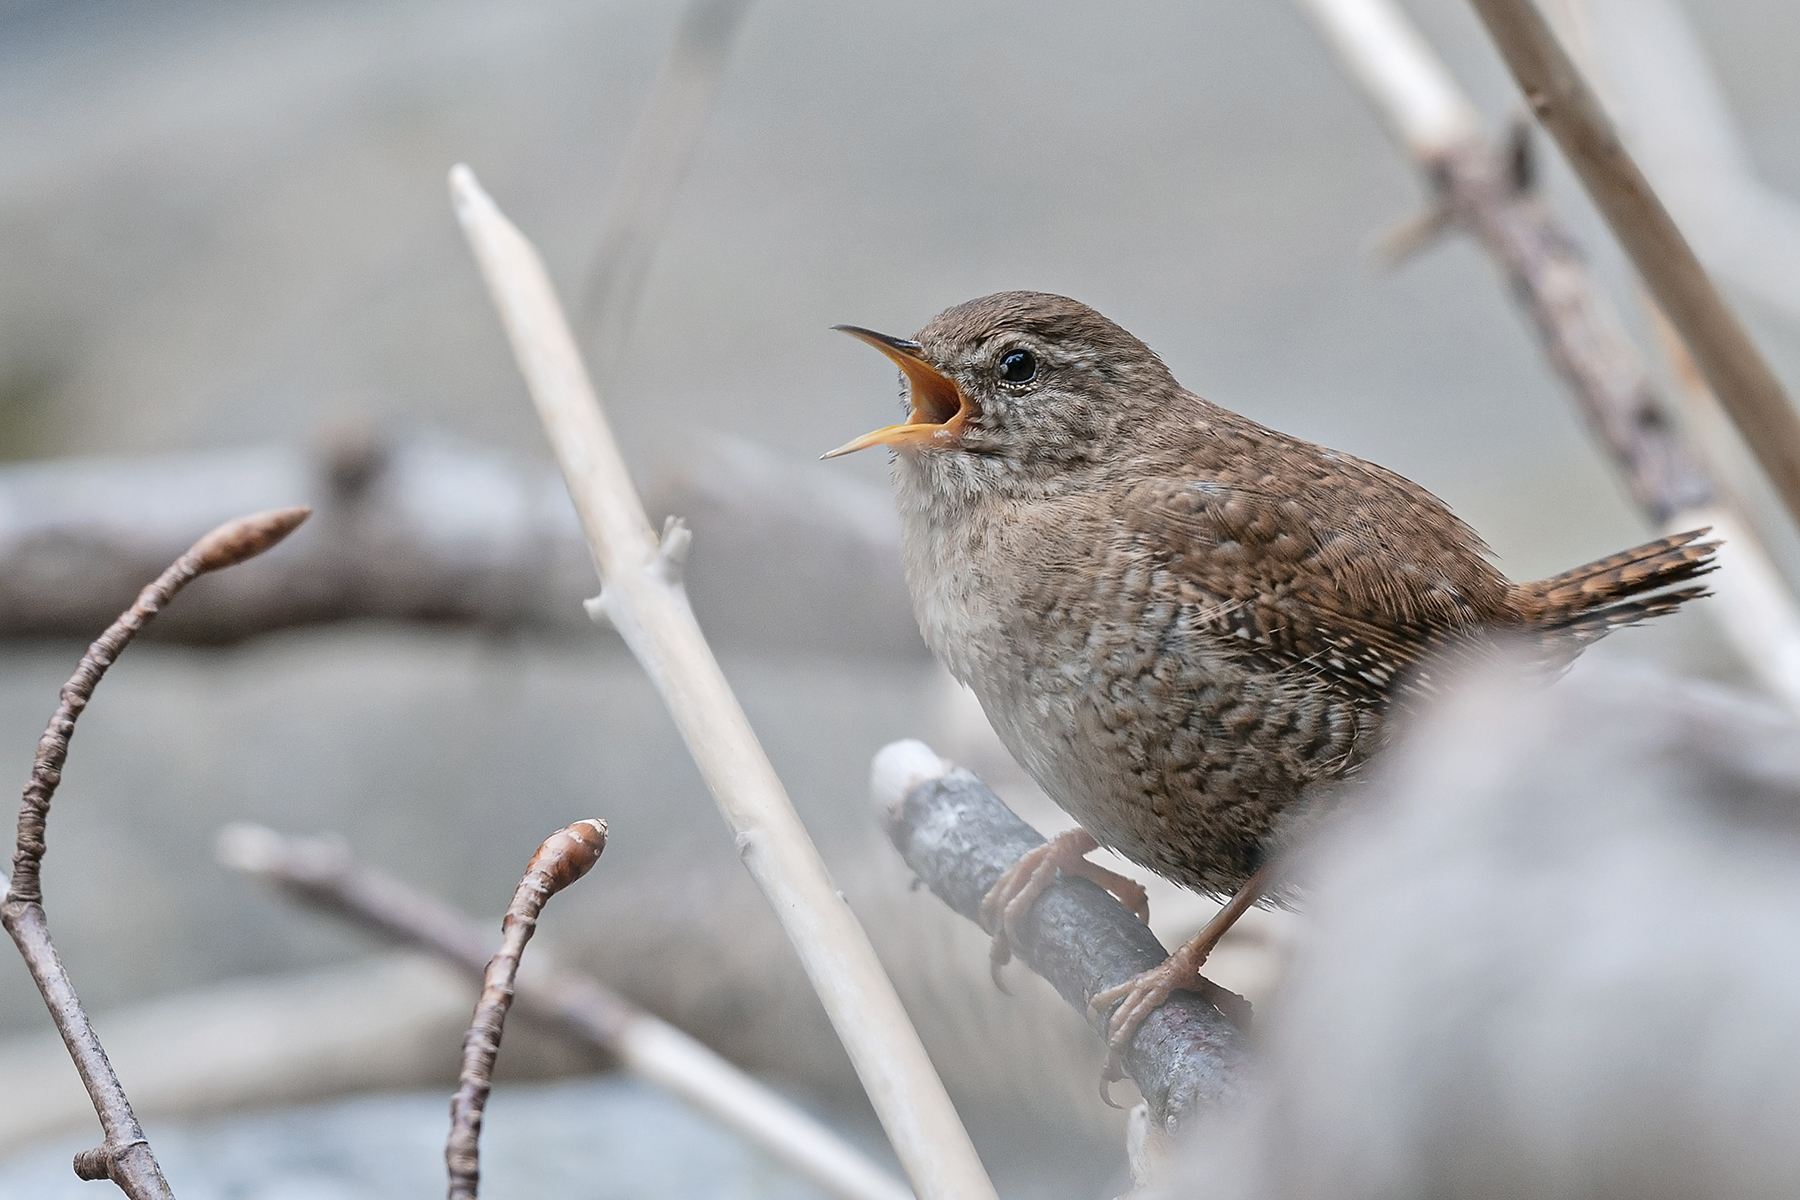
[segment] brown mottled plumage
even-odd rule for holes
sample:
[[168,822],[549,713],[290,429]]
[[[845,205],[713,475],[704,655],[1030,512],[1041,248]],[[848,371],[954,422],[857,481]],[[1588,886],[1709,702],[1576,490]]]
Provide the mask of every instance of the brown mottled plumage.
[[920,627],[936,655],[975,692],[1004,743],[1036,781],[1100,843],[1183,885],[1220,896],[1242,888],[1317,794],[1356,769],[1379,745],[1386,714],[1430,691],[1435,664],[1488,652],[1501,637],[1537,645],[1547,668],[1558,668],[1611,629],[1672,610],[1702,590],[1676,587],[1710,570],[1712,545],[1694,533],[1664,539],[1541,582],[1514,585],[1490,564],[1483,541],[1428,491],[1381,467],[1263,427],[1182,389],[1150,347],[1088,307],[1060,296],[1011,291],[946,310],[907,344],[852,329],[901,365],[912,385],[913,420],[851,444],[891,444],[907,574]]

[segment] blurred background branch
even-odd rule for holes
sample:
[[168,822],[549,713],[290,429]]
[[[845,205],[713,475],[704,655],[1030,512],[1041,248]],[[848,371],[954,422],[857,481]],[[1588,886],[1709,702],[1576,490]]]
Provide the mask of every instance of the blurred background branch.
[[[201,585],[151,635],[163,640],[203,644],[229,643],[286,628],[332,622],[388,620],[587,639],[594,635],[579,601],[592,590],[592,566],[564,486],[552,467],[425,433],[389,435],[363,425],[339,424],[310,449],[280,446],[130,460],[101,459],[0,466],[0,638],[85,636],[117,610],[139,581],[178,552],[185,532],[246,508],[305,500],[318,514],[282,557],[249,576],[220,576]],[[898,532],[887,496],[856,480],[824,473],[795,480],[769,453],[743,441],[716,439],[652,482],[647,499],[657,513],[682,513],[708,552],[694,571],[689,593],[712,638],[722,646],[812,655],[927,658],[914,626],[898,559]]]
[[[903,1200],[911,1194],[818,1122],[681,1031],[640,1010],[588,976],[541,962],[538,968],[522,972],[514,984],[521,1014],[604,1051],[629,1071],[670,1092],[739,1133],[831,1194],[846,1200]],[[478,978],[489,961],[492,939],[480,924],[439,900],[354,860],[340,838],[288,838],[264,827],[239,824],[220,831],[219,858],[234,869],[273,885],[298,902],[352,922],[401,945],[427,949]]]
[[[1738,493],[1718,487],[1704,472],[1666,398],[1661,396],[1616,307],[1592,276],[1574,238],[1539,195],[1527,128],[1515,128],[1511,145],[1498,148],[1482,134],[1473,104],[1393,0],[1299,0],[1436,188],[1435,204],[1444,217],[1413,226],[1435,232],[1455,226],[1470,231],[1501,269],[1538,331],[1543,347],[1647,522],[1668,534],[1708,526],[1723,540],[1722,569],[1709,583],[1715,597],[1707,609],[1721,623],[1746,665],[1784,702],[1800,713],[1800,611],[1749,517],[1732,503]],[[1407,252],[1422,248],[1414,237]]]
[[1702,376],[1741,432],[1763,470],[1785,502],[1790,518],[1800,523],[1800,419],[1775,372],[1716,286],[1617,134],[1599,100],[1533,0],[1472,0],[1537,118],[1553,136],[1693,358]]
[[724,85],[730,53],[752,0],[687,0],[674,39],[639,114],[604,217],[581,307],[588,361],[599,390],[606,391],[635,319],[645,282],[684,177]]

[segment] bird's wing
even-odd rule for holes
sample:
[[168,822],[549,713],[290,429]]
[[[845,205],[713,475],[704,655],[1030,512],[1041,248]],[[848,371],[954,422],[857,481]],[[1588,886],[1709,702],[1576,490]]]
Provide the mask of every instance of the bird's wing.
[[1234,651],[1267,670],[1306,674],[1370,706],[1431,684],[1421,667],[1426,659],[1476,650],[1475,632],[1506,618],[1507,581],[1486,560],[1480,539],[1425,490],[1376,466],[1333,454],[1315,469],[1229,482],[1188,476],[1150,478],[1135,484],[1121,509],[1131,540],[1167,576],[1192,624],[1217,648]]

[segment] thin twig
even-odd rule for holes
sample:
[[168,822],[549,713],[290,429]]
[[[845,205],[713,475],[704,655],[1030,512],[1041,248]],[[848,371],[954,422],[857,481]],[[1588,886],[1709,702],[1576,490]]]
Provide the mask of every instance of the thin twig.
[[611,379],[635,317],[646,278],[682,180],[723,86],[730,51],[751,0],[689,0],[678,23],[676,35],[637,120],[609,204],[585,295],[592,337],[589,345],[594,376],[603,389]]
[[[1041,834],[1013,813],[978,777],[939,758],[924,744],[909,740],[890,744],[876,755],[871,776],[871,796],[894,844],[919,879],[955,911],[980,925],[982,900],[1009,865],[1045,841]],[[1124,1067],[1145,1098],[1155,1125],[1173,1135],[1197,1116],[1240,1095],[1248,1040],[1237,1023],[1248,1009],[1242,998],[1210,982],[1207,994],[1179,990],[1147,1019],[1125,1052]],[[1092,1023],[1087,1005],[1095,994],[1165,962],[1169,954],[1147,926],[1114,897],[1088,880],[1060,876],[1027,911],[1012,949]]]
[[[909,1200],[910,1192],[829,1129],[683,1032],[642,1011],[585,974],[544,966],[540,955],[537,969],[523,974],[514,984],[520,1015],[545,1024],[615,1057],[626,1070],[680,1097],[794,1169],[825,1192],[849,1200]],[[232,825],[220,833],[219,856],[231,868],[273,884],[297,900],[405,945],[427,948],[480,979],[491,955],[486,929],[446,903],[354,860],[340,839],[287,837],[260,826]]]
[[138,598],[90,647],[61,691],[60,703],[38,745],[29,782],[24,789],[9,888],[0,909],[0,919],[22,954],[89,1094],[104,1132],[103,1145],[76,1155],[74,1168],[80,1179],[112,1179],[132,1200],[171,1200],[172,1195],[142,1129],[92,1027],[52,941],[42,901],[40,869],[46,849],[47,820],[76,722],[103,676],[125,646],[187,584],[200,575],[233,565],[270,549],[307,518],[307,508],[290,508],[251,515],[222,525],[197,542],[139,594]]
[[479,1139],[486,1102],[491,1091],[491,1078],[523,950],[535,931],[538,916],[550,898],[588,873],[605,849],[607,829],[604,820],[586,819],[565,827],[547,838],[530,860],[502,922],[502,945],[487,965],[483,986],[465,1039],[459,1085],[451,1104],[451,1128],[445,1148],[449,1200],[476,1200],[479,1180]]
[[1687,346],[1701,372],[1783,500],[1791,518],[1800,523],[1800,420],[1778,379],[1718,289],[1619,138],[1595,95],[1532,0],[1472,0],[1539,121],[1551,132],[1651,292]]
[[775,909],[915,1189],[924,1200],[994,1197],[994,1189],[871,944],[836,888],[694,619],[680,579],[691,536],[681,522],[670,520],[660,541],[654,536],[538,253],[481,189],[470,169],[459,165],[451,173],[452,200],[486,280],[585,529],[603,587],[589,612],[612,623],[657,686],[735,837],[747,867]]
[[1726,569],[1712,577],[1716,602],[1708,606],[1746,662],[1770,690],[1800,713],[1800,614],[1776,567],[1728,488],[1718,486],[1687,446],[1617,309],[1589,272],[1571,235],[1530,186],[1529,153],[1521,132],[1505,151],[1483,137],[1473,107],[1441,61],[1391,0],[1299,0],[1437,189],[1437,211],[1473,233],[1503,271],[1536,326],[1547,353],[1645,519],[1667,534],[1710,526],[1723,543],[1719,555]]

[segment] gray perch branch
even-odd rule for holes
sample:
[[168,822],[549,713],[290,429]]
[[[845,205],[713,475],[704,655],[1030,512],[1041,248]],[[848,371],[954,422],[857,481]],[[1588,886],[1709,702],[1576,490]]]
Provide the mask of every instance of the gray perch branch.
[[[1046,839],[1016,815],[971,772],[951,767],[918,741],[903,741],[886,746],[875,758],[871,791],[893,842],[919,879],[956,912],[978,923],[982,899],[1008,866]],[[1179,991],[1144,1023],[1125,1056],[1124,1068],[1146,1099],[1152,1121],[1172,1134],[1215,1106],[1237,1100],[1249,1042],[1245,1033],[1219,1007],[1242,1008],[1242,999],[1220,987],[1210,997]],[[1169,954],[1152,932],[1111,895],[1085,879],[1059,878],[1030,909],[1013,952],[1084,1015],[1092,995],[1164,962]]]

